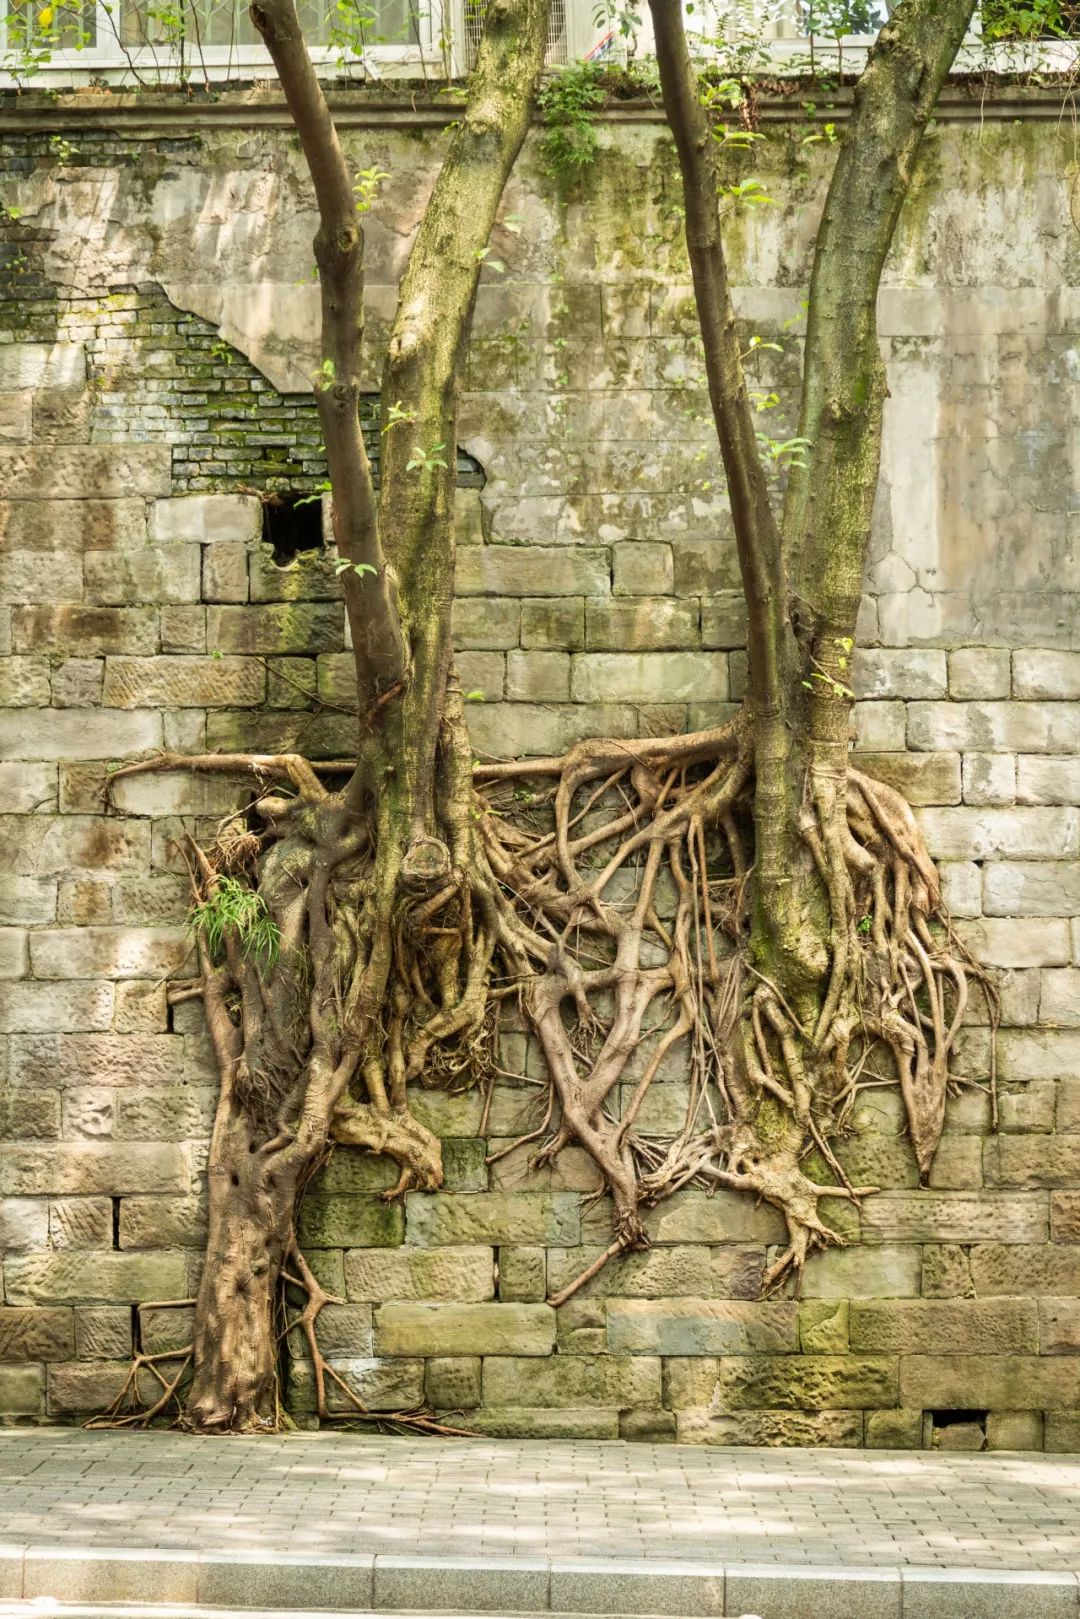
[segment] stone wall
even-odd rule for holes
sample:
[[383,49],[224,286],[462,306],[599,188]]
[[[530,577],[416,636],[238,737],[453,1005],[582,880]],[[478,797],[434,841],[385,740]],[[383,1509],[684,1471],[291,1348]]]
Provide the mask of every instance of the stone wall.
[[[1071,215],[1072,137],[1049,115],[972,121],[963,103],[945,106],[918,177],[880,302],[892,395],[858,670],[857,750],[863,766],[907,791],[937,859],[959,931],[1003,976],[996,1129],[992,1129],[987,1013],[973,1005],[956,1066],[961,1077],[928,1189],[920,1189],[896,1093],[866,1089],[840,1161],[882,1194],[829,1214],[850,1243],[811,1261],[801,1299],[758,1299],[760,1277],[783,1234],[775,1212],[730,1194],[684,1193],[649,1214],[652,1250],[614,1263],[557,1314],[544,1301],[608,1243],[611,1216],[579,1149],[538,1174],[521,1146],[489,1166],[485,1158],[536,1124],[543,1093],[536,1045],[508,1025],[484,1141],[480,1095],[418,1092],[414,1110],[444,1138],[447,1190],[386,1206],[390,1164],[339,1152],[304,1203],[302,1237],[314,1269],[346,1301],[322,1317],[334,1363],[376,1410],[427,1402],[481,1432],[750,1442],[1075,1448],[1080,1441],[1080,624],[1074,421],[1080,416],[1080,239]],[[270,97],[210,104],[179,133],[137,106],[0,109],[6,216],[0,266],[0,786],[0,1075],[0,1410],[14,1420],[70,1419],[106,1403],[122,1382],[134,1339],[153,1350],[187,1331],[182,1315],[131,1306],[189,1294],[201,1263],[203,1177],[215,1082],[197,1002],[167,1008],[164,979],[187,961],[185,877],[173,842],[243,803],[243,786],[179,775],[132,779],[103,800],[107,762],[145,748],[299,747],[326,758],[349,752],[353,721],[342,607],[325,553],[278,566],[263,539],[261,492],[316,490],[322,473],[307,376],[313,366],[312,217],[295,149]],[[631,735],[709,722],[731,712],[744,680],[743,625],[731,531],[701,382],[672,151],[654,115],[604,125],[600,160],[574,193],[559,191],[528,151],[506,201],[524,228],[498,242],[506,273],[484,272],[461,424],[457,632],[477,751],[547,753],[590,731]],[[753,155],[780,205],[733,224],[734,271],[748,331],[782,340],[758,373],[790,420],[804,284],[827,154],[792,116]],[[352,156],[392,174],[368,231],[373,387],[394,288],[442,141],[431,114],[370,111],[360,99],[342,115]],[[686,1081],[675,1061],[649,1093],[642,1128],[680,1128]],[[313,1395],[299,1351],[288,1399],[302,1421]]]

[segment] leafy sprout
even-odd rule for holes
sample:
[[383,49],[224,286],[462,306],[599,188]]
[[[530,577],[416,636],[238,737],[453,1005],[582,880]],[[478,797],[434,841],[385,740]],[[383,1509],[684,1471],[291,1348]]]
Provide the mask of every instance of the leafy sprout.
[[254,958],[267,968],[272,968],[278,957],[280,945],[280,931],[268,913],[261,895],[236,878],[221,875],[206,899],[192,909],[188,918],[189,930],[202,934],[211,959],[220,961],[230,931],[237,937],[245,959]]

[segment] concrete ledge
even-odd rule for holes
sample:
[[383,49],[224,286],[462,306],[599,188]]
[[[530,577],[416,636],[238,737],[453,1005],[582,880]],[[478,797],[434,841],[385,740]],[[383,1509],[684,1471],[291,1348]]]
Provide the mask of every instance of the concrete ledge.
[[0,1546],[0,1619],[19,1619],[43,1612],[43,1598],[56,1619],[226,1619],[233,1612],[301,1615],[310,1612],[462,1615],[466,1614],[657,1615],[670,1619],[733,1619],[748,1614],[774,1619],[1080,1619],[1080,1574],[947,1569],[730,1564],[636,1559],[360,1555],[354,1556],[274,1555],[264,1551],[202,1554],[153,1549]]

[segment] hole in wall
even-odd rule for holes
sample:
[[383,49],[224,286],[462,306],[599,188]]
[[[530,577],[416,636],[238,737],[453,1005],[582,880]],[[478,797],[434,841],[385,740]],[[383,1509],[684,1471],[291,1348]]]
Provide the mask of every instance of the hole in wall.
[[276,493],[263,501],[262,516],[262,538],[272,549],[273,563],[280,567],[287,567],[303,554],[317,552],[323,549],[322,499],[299,493]]
[[121,1201],[120,1196],[113,1196],[111,1200],[112,1208],[112,1246],[114,1250],[120,1250],[120,1239]]
[[936,1410],[929,1413],[935,1428],[945,1428],[962,1425],[978,1425],[985,1426],[988,1415],[988,1410],[962,1409]]

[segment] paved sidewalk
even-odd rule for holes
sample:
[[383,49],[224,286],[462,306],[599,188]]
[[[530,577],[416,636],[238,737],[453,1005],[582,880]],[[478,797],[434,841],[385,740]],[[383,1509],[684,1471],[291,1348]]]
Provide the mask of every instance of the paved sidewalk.
[[[842,1570],[875,1600],[820,1613],[1022,1613],[1037,1618],[1080,1612],[1080,1457],[803,1450],[716,1449],[595,1442],[450,1441],[329,1434],[209,1441],[161,1431],[147,1435],[0,1429],[0,1598],[52,1595],[85,1601],[189,1601],[317,1607],[440,1608],[692,1614],[755,1611],[751,1564],[772,1591],[817,1569],[824,1583]],[[934,1586],[976,1588],[969,1571],[985,1570],[1009,1601],[989,1608],[900,1605],[900,1592],[926,1590],[932,1569]],[[305,1601],[280,1602],[250,1578],[299,1559]],[[360,1579],[352,1602],[318,1583],[332,1568]],[[1042,1578],[1023,1593],[994,1570]],[[619,1565],[638,1582],[618,1592]],[[728,1597],[716,1596],[726,1570]]]

